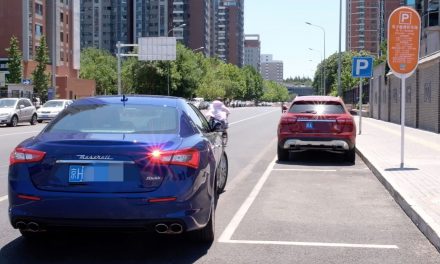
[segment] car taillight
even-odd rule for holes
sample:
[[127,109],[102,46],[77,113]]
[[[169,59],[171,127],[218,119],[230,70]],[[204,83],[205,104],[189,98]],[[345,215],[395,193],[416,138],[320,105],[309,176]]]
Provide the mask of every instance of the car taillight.
[[17,148],[11,153],[10,158],[10,165],[16,164],[19,163],[28,163],[37,162],[41,161],[44,157],[46,153],[41,151],[31,149],[21,148]]
[[289,133],[297,130],[297,117],[295,116],[284,115],[280,120],[279,125],[279,133]]
[[280,121],[280,124],[285,125],[293,124],[297,122],[297,117],[295,116],[284,116],[286,117],[282,117]]
[[351,118],[341,117],[336,119],[336,123],[338,127],[339,130],[343,130],[347,132],[351,132],[353,129],[353,119]]
[[200,154],[198,150],[194,149],[181,149],[183,150],[167,151],[155,150],[151,151],[148,155],[149,159],[153,162],[163,164],[178,165],[191,167],[197,169],[199,165],[200,158]]

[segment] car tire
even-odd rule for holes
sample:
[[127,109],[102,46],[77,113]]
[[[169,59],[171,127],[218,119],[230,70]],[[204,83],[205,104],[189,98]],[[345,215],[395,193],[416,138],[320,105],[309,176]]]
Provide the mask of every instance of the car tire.
[[11,119],[10,123],[7,125],[11,127],[16,127],[18,123],[18,118],[15,114]]
[[352,149],[348,150],[345,154],[345,160],[350,163],[353,164],[355,164],[356,153],[356,149],[354,146]]
[[216,178],[217,190],[217,194],[219,194],[223,193],[227,182],[228,174],[228,159],[226,153],[227,152],[223,152],[219,165],[216,171]]
[[193,231],[190,232],[190,236],[192,241],[199,243],[210,243],[214,242],[215,236],[215,209],[214,206],[211,210],[211,212],[209,220],[206,226],[201,229]]
[[277,151],[278,161],[289,161],[289,151],[285,149],[281,148],[278,144]]
[[31,119],[30,124],[32,125],[36,125],[37,121],[37,116],[38,115],[34,114]]
[[44,121],[42,120],[37,120],[38,123],[42,123]]

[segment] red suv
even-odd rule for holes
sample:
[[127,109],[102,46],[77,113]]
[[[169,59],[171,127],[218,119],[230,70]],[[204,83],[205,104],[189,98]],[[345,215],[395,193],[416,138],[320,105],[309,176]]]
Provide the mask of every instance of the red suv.
[[301,96],[294,99],[288,111],[282,115],[278,127],[278,147],[277,152],[279,161],[288,161],[290,152],[298,152],[308,150],[321,150],[344,153],[346,161],[354,164],[355,160],[355,150],[356,128],[354,120],[352,116],[348,111],[341,98],[330,96]]

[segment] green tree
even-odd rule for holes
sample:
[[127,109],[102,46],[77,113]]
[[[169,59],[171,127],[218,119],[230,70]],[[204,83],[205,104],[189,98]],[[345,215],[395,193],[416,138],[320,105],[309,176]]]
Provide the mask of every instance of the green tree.
[[273,81],[269,81],[265,80],[264,83],[264,93],[261,99],[263,101],[273,102],[288,101],[290,98],[288,91],[286,87],[280,84]]
[[96,81],[96,89],[97,94],[117,94],[117,62],[116,57],[111,54],[107,51],[102,50],[94,48],[86,48],[81,53],[81,61],[80,78],[87,79],[91,79]]
[[8,69],[9,73],[7,78],[9,83],[20,83],[22,78],[22,54],[19,48],[19,43],[18,39],[14,36],[12,38],[11,36],[9,48],[5,49],[8,53]]
[[34,93],[38,94],[42,98],[47,98],[47,90],[49,83],[50,74],[46,72],[46,67],[49,63],[49,59],[48,50],[45,37],[43,35],[40,40],[40,46],[36,50],[35,60],[37,63],[36,69],[33,71],[32,76],[33,74]]

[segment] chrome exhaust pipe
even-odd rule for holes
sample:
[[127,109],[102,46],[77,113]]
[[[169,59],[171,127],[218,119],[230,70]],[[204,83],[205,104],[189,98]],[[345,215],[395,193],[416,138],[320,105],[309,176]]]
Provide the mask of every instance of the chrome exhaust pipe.
[[157,224],[156,223],[155,230],[156,232],[160,234],[163,234],[168,232],[169,231],[169,227],[165,224],[161,223]]
[[171,223],[169,230],[170,228],[170,233],[175,234],[181,234],[183,232],[183,228],[181,224],[177,223],[173,223],[172,225]]
[[38,223],[33,222],[29,222],[27,226],[27,228],[30,229],[28,230],[32,232],[36,232],[40,231],[40,227],[39,227]]
[[25,222],[21,221],[18,221],[16,224],[16,228],[20,229],[21,230],[27,229],[26,228],[27,226]]

